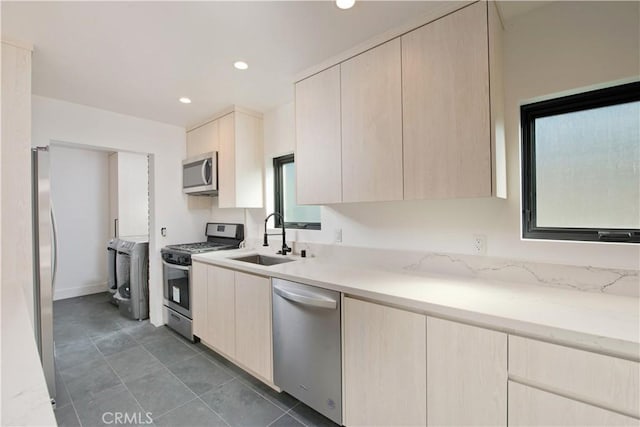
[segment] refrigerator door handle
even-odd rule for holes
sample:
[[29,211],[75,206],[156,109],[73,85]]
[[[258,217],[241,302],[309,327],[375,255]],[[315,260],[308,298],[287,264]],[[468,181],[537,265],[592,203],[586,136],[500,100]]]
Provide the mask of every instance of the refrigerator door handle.
[[[50,214],[52,229],[53,242],[52,249],[52,287],[53,291],[55,291],[57,271],[58,267],[58,258],[57,254],[58,250],[57,227],[54,210],[53,203],[51,202]],[[51,293],[54,294],[54,292]]]
[[50,156],[48,147],[34,147],[32,151],[32,196],[33,248],[34,308],[34,332],[42,364],[44,376],[48,387],[48,391],[53,403],[55,403],[56,389],[53,326],[53,299],[55,267],[57,260],[55,244],[56,232],[54,228],[54,220],[51,203],[50,172]]

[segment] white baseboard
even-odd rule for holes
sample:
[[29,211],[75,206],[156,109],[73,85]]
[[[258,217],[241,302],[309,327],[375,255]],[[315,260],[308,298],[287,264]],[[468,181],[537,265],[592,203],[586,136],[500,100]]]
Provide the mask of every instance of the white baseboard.
[[108,291],[108,285],[105,281],[105,283],[89,284],[84,286],[71,288],[61,288],[57,287],[55,291],[53,299],[55,300],[59,300],[98,293]]

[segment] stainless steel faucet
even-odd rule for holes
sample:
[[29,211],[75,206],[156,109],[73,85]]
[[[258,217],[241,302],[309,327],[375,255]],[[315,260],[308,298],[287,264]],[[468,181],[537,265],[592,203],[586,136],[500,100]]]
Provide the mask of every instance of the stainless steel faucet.
[[269,246],[268,241],[268,235],[278,235],[271,232],[271,234],[267,233],[267,223],[270,217],[274,216],[274,215],[279,217],[281,221],[282,229],[282,249],[277,253],[280,254],[285,255],[289,252],[292,252],[292,249],[287,246],[286,242],[285,227],[285,223],[284,218],[279,212],[274,212],[267,216],[265,219],[264,235],[263,246]]

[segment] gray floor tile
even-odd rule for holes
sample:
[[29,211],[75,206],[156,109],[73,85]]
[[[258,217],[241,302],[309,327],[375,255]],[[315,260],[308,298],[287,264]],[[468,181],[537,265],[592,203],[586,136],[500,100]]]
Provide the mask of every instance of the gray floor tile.
[[201,352],[203,350],[202,349],[199,342],[195,343],[191,340],[185,337],[172,329],[165,326],[165,328],[169,333],[169,334],[173,336],[179,340],[190,348],[197,352]]
[[157,359],[141,346],[137,346],[127,350],[123,351],[107,357],[106,359],[114,370],[123,381],[129,381],[164,369],[164,366]]
[[54,316],[59,316],[72,315],[80,308],[86,305],[80,298],[69,298],[67,299],[57,300],[53,302]]
[[240,380],[248,384],[260,394],[268,400],[285,411],[290,409],[298,403],[298,400],[285,392],[281,392],[279,393],[261,381],[248,374],[238,377]]
[[[107,302],[92,302],[84,297],[78,297],[54,302],[54,322],[62,322],[70,320],[77,321],[84,321],[96,316],[104,316],[108,315],[116,317],[120,317],[117,307]],[[109,298],[106,296],[100,298]]]
[[55,343],[55,352],[56,366],[59,370],[63,370],[91,361],[100,359],[103,357],[91,340],[87,337],[82,338],[69,344],[63,344]]
[[201,396],[202,400],[206,403],[228,423],[233,427],[238,426],[266,426],[282,415],[283,411],[265,399],[248,386],[236,379],[224,385]]
[[86,401],[82,401],[75,405],[81,422],[83,426],[128,425],[142,425],[151,423],[151,419],[139,406],[131,394],[125,388],[118,393],[112,393],[111,395],[96,399]]
[[300,403],[291,410],[289,414],[302,423],[306,426],[311,427],[328,427],[339,426],[332,421],[303,403]]
[[77,322],[73,321],[68,321],[70,322],[55,323],[53,328],[54,332],[54,341],[59,345],[63,345],[70,344],[79,340],[83,340],[87,338],[86,331],[85,327],[81,324]]
[[196,355],[196,351],[190,348],[172,336],[161,336],[142,343],[142,344],[146,349],[165,365],[169,365],[186,359]]
[[62,378],[58,370],[56,369],[55,377],[56,395],[55,399],[56,401],[56,408],[62,408],[70,404],[71,400],[66,387]]
[[125,331],[120,330],[113,333],[94,339],[96,346],[104,356],[107,356],[136,347],[139,344],[130,336]]
[[93,338],[101,337],[117,331],[121,329],[120,323],[118,322],[118,318],[111,315],[97,315],[84,320],[82,324],[85,330],[86,335]]
[[202,355],[197,356],[168,366],[171,371],[194,392],[199,395],[205,393],[230,380],[233,378],[229,372]]
[[228,360],[214,351],[206,347],[203,347],[201,353],[201,354],[210,359],[230,372],[231,375],[235,377],[244,375],[248,375],[245,371],[236,365],[232,362]]
[[74,401],[84,398],[94,396],[103,391],[119,385],[121,383],[119,379],[104,359],[97,360],[81,364],[61,371],[61,374],[66,385],[71,398]]
[[169,412],[154,420],[154,424],[159,426],[174,427],[178,426],[185,427],[201,427],[205,426],[220,427],[226,427],[227,425],[223,420],[212,411],[199,399],[196,399]]
[[166,336],[171,336],[167,328],[163,326],[157,327],[151,324],[148,320],[140,322],[139,321],[123,320],[121,322],[122,329],[139,342],[143,342]]
[[[101,294],[54,302],[54,328],[56,339],[56,363],[59,369],[57,399],[59,418],[68,417],[61,425],[79,425],[71,414],[74,406],[84,426],[102,425],[101,415],[106,411],[127,413],[137,421],[146,421],[145,414],[148,410],[157,416],[157,425],[172,426],[225,425],[225,421],[235,426],[296,426],[306,421],[311,425],[325,425],[328,420],[306,407],[281,417],[284,412],[298,403],[296,399],[284,393],[277,393],[201,343],[193,344],[164,326],[156,328],[147,321],[134,321],[121,317],[116,307],[108,303],[109,295]],[[102,348],[99,352],[91,342],[90,338]],[[193,391],[201,394],[201,401]],[[105,359],[101,352],[108,354]]]
[[144,410],[156,414],[162,414],[183,404],[195,398],[197,396],[185,386],[167,370],[163,370],[125,383],[128,388],[142,406]]
[[271,427],[304,427],[304,425],[288,415],[284,415],[268,426]]
[[86,304],[110,304],[111,296],[110,292],[103,292],[99,293],[91,294],[79,297],[79,302]]
[[68,405],[62,408],[57,408],[54,412],[55,417],[57,423],[59,427],[72,427],[81,426],[73,406],[72,405]]
[[73,306],[82,307],[82,305],[77,303],[72,305],[70,304],[63,306],[56,306],[57,302],[54,302],[53,313],[53,319],[54,325],[62,325],[66,323],[78,321],[78,309]]

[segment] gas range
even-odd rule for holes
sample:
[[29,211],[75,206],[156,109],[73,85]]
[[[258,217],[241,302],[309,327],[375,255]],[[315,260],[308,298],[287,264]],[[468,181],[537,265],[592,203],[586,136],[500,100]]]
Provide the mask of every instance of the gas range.
[[214,251],[232,249],[237,249],[244,238],[243,225],[238,224],[207,223],[206,230],[207,241],[182,244],[169,245],[161,249],[162,259],[167,263],[186,266],[191,265],[191,255]]
[[163,284],[165,323],[171,328],[191,340],[198,339],[193,335],[192,326],[192,312],[193,292],[190,279],[191,273],[192,255],[213,251],[233,249],[238,248],[244,239],[244,226],[240,224],[207,223],[205,231],[208,240],[203,242],[169,245],[161,249],[163,265]]
[[180,252],[188,254],[194,254],[225,249],[230,249],[237,248],[237,245],[221,243],[205,241],[206,242],[200,242],[183,244],[169,245],[165,247],[166,250],[171,251]]

